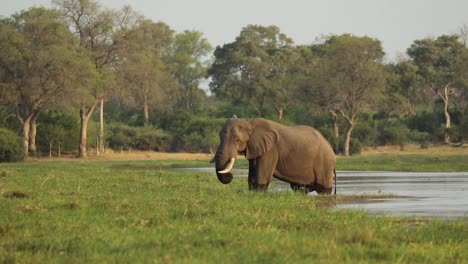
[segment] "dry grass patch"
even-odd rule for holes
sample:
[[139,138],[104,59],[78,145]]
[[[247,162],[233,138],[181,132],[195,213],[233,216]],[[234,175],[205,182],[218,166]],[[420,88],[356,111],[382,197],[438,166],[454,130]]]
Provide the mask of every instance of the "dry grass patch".
[[426,149],[422,149],[419,145],[410,144],[405,146],[405,148],[402,152],[400,149],[400,146],[381,146],[374,148],[369,147],[362,151],[361,156],[366,156],[385,155],[389,154],[396,155],[411,155],[415,154],[422,155],[468,155],[468,145],[458,146],[446,145],[430,147]]

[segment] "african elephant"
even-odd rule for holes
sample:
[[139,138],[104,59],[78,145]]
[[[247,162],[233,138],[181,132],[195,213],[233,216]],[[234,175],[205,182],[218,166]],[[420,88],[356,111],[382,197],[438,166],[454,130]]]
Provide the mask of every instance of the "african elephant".
[[302,189],[307,192],[315,191],[320,194],[331,194],[333,186],[333,180],[335,175],[335,195],[336,188],[335,155],[330,145],[320,132],[309,126],[287,126],[265,119],[248,119],[232,118],[227,120],[223,128],[220,132],[220,144],[212,161],[215,165],[217,176],[220,182],[224,184],[230,183],[233,177],[230,172],[238,154],[244,155],[249,162],[248,184],[250,190],[266,190],[273,177],[289,183],[293,190]]

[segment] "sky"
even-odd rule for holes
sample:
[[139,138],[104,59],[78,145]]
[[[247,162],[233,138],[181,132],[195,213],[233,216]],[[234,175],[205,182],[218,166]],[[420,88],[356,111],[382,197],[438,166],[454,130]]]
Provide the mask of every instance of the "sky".
[[[297,44],[312,44],[318,38],[324,35],[349,33],[358,36],[367,36],[379,39],[387,55],[387,60],[394,61],[402,55],[414,40],[430,37],[437,37],[441,35],[458,33],[461,27],[468,24],[468,0],[305,0],[132,0],[97,0],[103,7],[117,9],[129,4],[133,9],[156,22],[163,21],[178,33],[187,30],[200,30],[214,47],[233,42],[243,28],[250,24],[266,26],[275,25]],[[14,13],[32,6],[52,7],[51,0],[0,0],[0,16],[9,16]]]

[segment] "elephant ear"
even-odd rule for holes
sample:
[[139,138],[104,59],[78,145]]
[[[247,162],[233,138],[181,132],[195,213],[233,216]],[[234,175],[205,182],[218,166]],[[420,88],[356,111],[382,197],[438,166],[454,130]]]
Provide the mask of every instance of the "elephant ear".
[[256,127],[252,132],[249,140],[247,144],[246,155],[246,159],[254,159],[260,156],[264,153],[268,151],[279,142],[279,136],[278,132],[270,127]]

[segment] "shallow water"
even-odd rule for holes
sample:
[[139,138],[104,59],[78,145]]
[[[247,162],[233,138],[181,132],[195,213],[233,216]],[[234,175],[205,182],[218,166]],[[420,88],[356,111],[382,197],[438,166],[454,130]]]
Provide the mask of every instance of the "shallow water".
[[[337,171],[337,194],[390,194],[400,196],[399,198],[394,198],[357,200],[353,202],[340,203],[335,206],[339,209],[355,208],[364,210],[371,214],[377,214],[407,216],[453,218],[468,217],[468,172],[403,172],[359,171]],[[271,189],[281,191],[290,190],[289,184],[276,180]],[[213,172],[214,176],[214,168],[184,168],[179,170]],[[247,177],[247,170],[238,169],[233,171],[234,177]]]
[[356,172],[342,171],[338,173],[338,193],[345,194],[379,193],[394,194],[403,197],[394,199],[382,199],[362,201],[355,203],[345,204],[341,204],[336,207],[340,208],[358,208],[363,209],[372,214],[401,215],[414,216],[426,216],[447,218],[468,217],[468,172],[367,172]]

